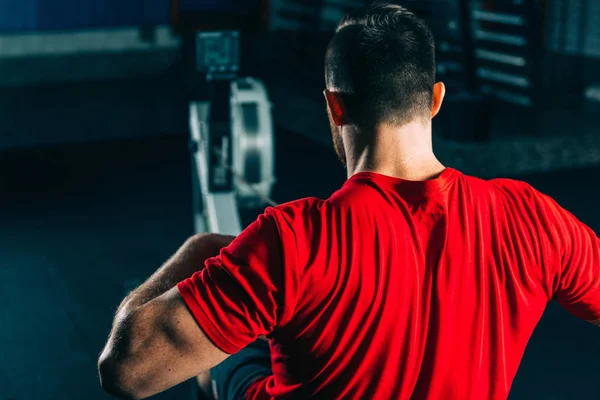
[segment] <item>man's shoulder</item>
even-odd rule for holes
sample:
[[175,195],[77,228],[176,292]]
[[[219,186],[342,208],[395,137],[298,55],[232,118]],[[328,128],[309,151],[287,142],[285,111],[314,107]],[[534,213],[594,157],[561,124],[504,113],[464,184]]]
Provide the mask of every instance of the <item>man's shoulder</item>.
[[314,197],[308,197],[286,202],[269,208],[271,211],[279,213],[288,214],[301,213],[313,210],[318,209],[324,204],[326,200],[321,199]]
[[497,205],[501,203],[511,208],[520,207],[533,207],[537,208],[541,205],[545,205],[549,201],[549,197],[540,192],[528,183],[520,180],[505,178],[484,179],[472,176],[464,175],[462,188],[471,194],[478,193],[485,194],[484,198]]
[[526,215],[531,215],[532,211],[537,215],[536,219],[544,217],[549,212],[554,210],[561,209],[560,205],[551,197],[535,188],[527,182],[511,179],[501,178],[503,179],[495,179],[488,181],[493,185],[496,192],[511,209],[519,208],[528,210]]
[[326,201],[315,197],[307,197],[305,198],[299,199],[287,202],[271,207],[267,208],[265,214],[270,215],[280,222],[290,223],[311,220],[317,215],[321,215],[321,209]]
[[497,190],[502,193],[511,197],[520,197],[526,199],[532,199],[538,196],[539,192],[535,189],[528,183],[523,181],[507,178],[497,178],[486,181],[493,186]]
[[276,225],[281,242],[284,247],[302,248],[303,249],[310,248],[312,235],[322,229],[323,213],[322,207],[325,201],[314,197],[307,197],[267,208],[264,215],[272,221]]
[[527,182],[509,178],[499,178],[487,179],[465,174],[462,174],[462,180],[470,186],[478,186],[482,188],[486,188],[497,189],[502,191],[515,192],[526,192],[534,190]]

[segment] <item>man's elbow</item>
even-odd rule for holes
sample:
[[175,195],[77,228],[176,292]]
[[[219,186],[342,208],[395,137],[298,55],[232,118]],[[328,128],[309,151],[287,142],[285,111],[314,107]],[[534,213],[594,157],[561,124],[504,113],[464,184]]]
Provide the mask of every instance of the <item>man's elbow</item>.
[[132,369],[127,367],[124,362],[118,360],[113,356],[105,352],[100,357],[98,364],[99,377],[101,386],[105,392],[114,397],[122,399],[140,399],[144,398],[143,388]]

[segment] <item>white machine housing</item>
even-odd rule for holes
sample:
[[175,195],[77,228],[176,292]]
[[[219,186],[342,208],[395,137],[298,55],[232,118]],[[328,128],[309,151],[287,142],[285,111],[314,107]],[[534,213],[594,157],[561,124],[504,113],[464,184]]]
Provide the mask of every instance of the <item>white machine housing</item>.
[[[241,78],[231,82],[231,143],[223,142],[222,154],[226,155],[220,158],[220,167],[218,173],[232,173],[232,190],[228,192],[211,192],[209,186],[210,179],[209,172],[209,144],[210,126],[209,121],[211,102],[191,102],[190,107],[190,125],[194,219],[195,233],[209,232],[230,235],[238,235],[242,229],[239,208],[261,207],[267,204],[266,199],[270,197],[275,180],[275,152],[271,105],[266,88],[260,80],[252,78]],[[232,158],[228,160],[228,146],[232,146],[231,150]]]

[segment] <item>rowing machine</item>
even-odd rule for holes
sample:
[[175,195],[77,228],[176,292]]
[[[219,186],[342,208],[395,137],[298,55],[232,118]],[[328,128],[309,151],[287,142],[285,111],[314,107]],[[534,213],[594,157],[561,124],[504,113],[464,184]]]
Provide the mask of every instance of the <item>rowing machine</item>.
[[208,232],[232,235],[240,234],[242,227],[239,212],[240,208],[260,207],[272,203],[269,199],[275,179],[274,140],[271,107],[266,88],[260,80],[252,78],[238,78],[239,62],[239,33],[235,31],[213,31],[196,33],[196,68],[206,77],[209,99],[190,102],[189,111],[194,219],[194,228],[196,233]]

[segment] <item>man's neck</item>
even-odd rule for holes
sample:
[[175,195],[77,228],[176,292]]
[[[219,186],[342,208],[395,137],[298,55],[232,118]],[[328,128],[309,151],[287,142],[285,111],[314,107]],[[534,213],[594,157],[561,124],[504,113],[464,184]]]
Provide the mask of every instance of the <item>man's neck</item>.
[[415,121],[399,127],[386,125],[379,126],[376,131],[367,136],[371,139],[361,146],[355,142],[348,147],[348,177],[360,172],[374,172],[403,179],[416,181],[432,179],[442,173],[445,168],[435,156],[432,149],[431,125],[423,125],[420,121]]

